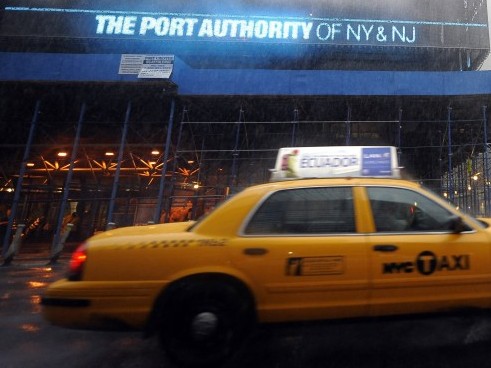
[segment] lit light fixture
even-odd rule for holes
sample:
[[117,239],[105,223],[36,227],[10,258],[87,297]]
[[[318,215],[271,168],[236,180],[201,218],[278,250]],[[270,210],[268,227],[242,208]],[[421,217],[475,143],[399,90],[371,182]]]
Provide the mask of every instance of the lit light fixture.
[[445,193],[443,193],[443,195],[446,199],[448,196],[448,195],[445,191]]
[[33,167],[36,165],[34,163],[30,162],[29,162],[25,165],[28,167]]
[[113,152],[107,151],[109,152],[105,152],[105,156],[114,156],[114,152]]
[[156,163],[156,161],[150,161],[149,164],[151,165],[155,165]]
[[152,150],[151,153],[153,155],[158,155],[161,153],[157,150]]
[[188,160],[187,162],[188,164],[192,164],[196,161],[192,160]]
[[199,188],[199,184],[194,184],[193,187],[194,189],[198,189]]
[[60,157],[65,157],[67,156],[67,152],[61,151],[57,153],[57,156]]
[[478,179],[478,175],[474,175],[473,178],[474,181],[477,181]]

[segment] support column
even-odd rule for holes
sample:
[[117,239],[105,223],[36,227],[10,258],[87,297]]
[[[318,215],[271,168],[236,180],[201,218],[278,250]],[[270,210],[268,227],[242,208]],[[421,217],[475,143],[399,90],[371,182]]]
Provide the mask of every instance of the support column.
[[188,112],[186,108],[184,108],[182,113],[182,117],[181,121],[179,125],[179,129],[178,136],[174,152],[173,164],[172,166],[170,182],[170,188],[169,195],[166,197],[164,205],[165,216],[164,221],[165,223],[169,222],[170,217],[170,213],[172,205],[171,200],[174,194],[175,186],[176,182],[175,175],[177,167],[179,156],[179,150],[180,144],[182,137],[184,123],[184,119],[187,118],[189,122]]
[[230,190],[233,185],[237,185],[237,161],[239,154],[238,152],[240,135],[240,131],[244,117],[244,112],[241,106],[239,117],[239,121],[236,124],[236,132],[235,143],[232,155],[233,155],[232,168],[231,177],[230,175],[228,193],[229,195],[230,191]]
[[402,154],[401,150],[402,140],[402,120],[403,110],[401,107],[399,110],[398,126],[397,135],[397,141],[396,143],[397,147],[398,165],[401,166],[401,158]]
[[69,169],[64,184],[62,198],[59,209],[57,223],[51,250],[50,263],[55,263],[61,254],[66,238],[62,237],[61,233],[65,207],[67,202],[71,184],[74,166],[77,154],[84,117],[86,109],[85,101],[82,105],[77,125],[76,132],[71,154]]
[[175,100],[173,97],[171,100],[171,106],[168,125],[166,141],[164,151],[163,163],[161,173],[161,178],[160,182],[156,209],[154,215],[154,223],[159,223],[160,215],[162,211],[162,203],[165,186],[165,175],[167,171],[167,166],[169,158],[169,154],[171,143],[171,138],[172,134],[174,117],[175,104]]
[[447,174],[448,185],[447,185],[449,194],[449,198],[453,203],[454,201],[454,192],[452,165],[452,134],[451,130],[452,128],[452,124],[451,117],[452,109],[449,105],[447,113],[447,122],[448,144],[448,176]]
[[204,151],[205,147],[205,137],[203,137],[201,146],[201,150],[199,160],[197,178],[197,183],[198,187],[195,190],[191,215],[191,220],[195,220],[197,216],[197,209],[199,200],[199,196],[201,189],[202,186],[200,181],[202,176],[201,175],[203,168],[203,164],[205,155]]
[[351,143],[351,120],[352,110],[351,106],[348,105],[347,119],[346,122],[346,146],[349,146]]
[[108,211],[106,225],[106,230],[110,230],[110,229],[115,227],[113,216],[115,201],[119,185],[119,181],[120,171],[122,163],[126,140],[127,132],[128,130],[131,111],[132,106],[129,100],[127,107],[123,128],[120,144],[118,155],[118,159],[115,173],[113,182],[112,191]]
[[488,125],[487,116],[487,106],[483,106],[482,110],[483,112],[483,180],[484,184],[483,186],[484,212],[484,216],[486,217],[490,216],[490,211],[489,188],[489,184],[490,177],[489,179],[488,156],[488,152],[487,123]]
[[462,164],[457,166],[458,181],[457,179],[458,186],[453,190],[458,192],[458,200],[454,200],[454,203],[458,205],[465,210],[467,207],[467,190],[468,184],[466,180],[466,176],[467,177],[464,173],[466,172],[467,163]]
[[33,139],[39,118],[40,106],[40,102],[39,99],[36,103],[27,141],[25,148],[24,153],[19,172],[19,177],[16,186],[13,201],[11,207],[11,212],[8,219],[8,223],[5,235],[3,239],[2,256],[5,256],[8,250],[10,238],[12,234],[12,228],[14,220],[16,216],[21,193],[22,189],[23,179],[26,171],[27,161],[28,161]]
[[295,108],[293,113],[292,130],[292,134],[291,147],[296,147],[296,132],[298,125],[298,108]]

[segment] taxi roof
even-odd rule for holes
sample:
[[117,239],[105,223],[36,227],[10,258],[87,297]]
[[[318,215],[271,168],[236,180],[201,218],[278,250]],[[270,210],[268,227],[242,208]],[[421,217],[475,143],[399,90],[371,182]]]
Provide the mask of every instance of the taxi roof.
[[331,178],[306,178],[278,181],[261,184],[249,188],[247,189],[260,188],[266,188],[270,189],[277,188],[290,188],[312,186],[321,186],[352,185],[379,185],[400,186],[414,188],[420,188],[421,186],[419,183],[405,179],[395,178],[365,177],[333,177]]

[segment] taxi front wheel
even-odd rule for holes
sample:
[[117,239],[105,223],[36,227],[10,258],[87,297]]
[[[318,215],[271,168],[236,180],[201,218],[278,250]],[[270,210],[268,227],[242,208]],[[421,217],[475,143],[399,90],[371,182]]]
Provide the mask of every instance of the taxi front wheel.
[[227,360],[237,351],[254,324],[253,306],[251,300],[235,285],[228,283],[205,280],[195,280],[180,283],[174,286],[168,294],[160,312],[159,338],[169,358],[180,366],[187,367],[215,367]]

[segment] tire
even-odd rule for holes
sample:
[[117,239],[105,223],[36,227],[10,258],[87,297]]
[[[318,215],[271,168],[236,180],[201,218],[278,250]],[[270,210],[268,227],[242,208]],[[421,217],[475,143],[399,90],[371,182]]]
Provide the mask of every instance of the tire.
[[238,287],[228,282],[222,282],[203,279],[183,281],[173,286],[166,295],[160,314],[159,337],[162,345],[171,361],[182,367],[216,367],[227,360],[237,351],[254,324],[255,319],[252,299]]

